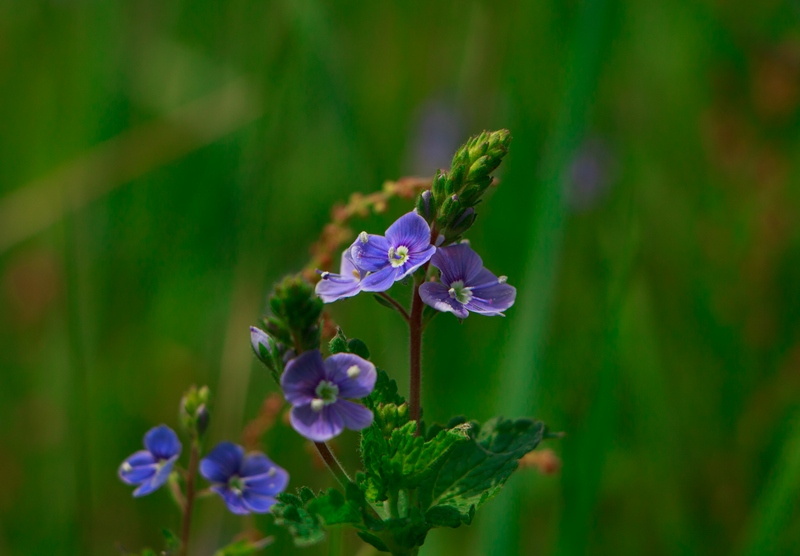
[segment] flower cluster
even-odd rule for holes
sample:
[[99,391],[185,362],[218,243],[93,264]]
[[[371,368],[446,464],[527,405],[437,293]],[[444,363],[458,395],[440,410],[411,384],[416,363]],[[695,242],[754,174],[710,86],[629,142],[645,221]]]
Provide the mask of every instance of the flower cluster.
[[[200,474],[213,485],[209,489],[220,495],[231,512],[238,514],[265,513],[276,503],[275,496],[285,490],[289,479],[288,473],[259,452],[245,454],[242,447],[230,442],[220,442],[199,464]],[[121,464],[118,471],[119,478],[130,485],[139,485],[132,494],[136,497],[150,494],[165,484],[173,472],[182,449],[178,436],[171,428],[162,424],[148,431],[144,437],[145,450],[137,451]]]
[[460,318],[466,318],[470,312],[491,316],[500,315],[515,302],[516,289],[506,283],[506,277],[498,277],[483,267],[482,258],[465,242],[439,248],[431,242],[431,228],[424,218],[414,211],[401,217],[387,229],[385,237],[362,232],[352,245],[342,253],[340,274],[323,272],[315,290],[324,302],[329,303],[364,292],[385,292],[395,283],[428,263],[440,270],[440,280],[426,282],[420,286],[420,296],[425,303],[439,311],[453,313]]

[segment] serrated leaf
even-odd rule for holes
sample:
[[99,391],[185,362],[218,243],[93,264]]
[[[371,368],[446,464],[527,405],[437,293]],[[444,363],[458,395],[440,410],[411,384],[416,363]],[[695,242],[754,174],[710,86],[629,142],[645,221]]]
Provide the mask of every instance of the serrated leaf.
[[458,508],[452,506],[442,505],[438,505],[429,509],[425,516],[427,522],[434,526],[457,528],[462,524],[462,515]]
[[397,492],[402,489],[415,489],[428,477],[437,472],[448,452],[458,443],[471,441],[468,432],[470,425],[461,425],[451,430],[442,430],[427,442],[423,437],[415,435],[416,423],[410,421],[401,427],[391,431],[391,435],[387,438],[376,423],[362,433],[362,453],[367,479],[365,483],[366,494],[369,499],[376,502],[386,500],[389,492]]
[[440,506],[450,506],[460,511],[462,522],[469,523],[475,510],[497,493],[510,475],[517,467],[520,458],[535,448],[544,436],[546,429],[542,423],[524,419],[515,421],[498,418],[489,421],[482,426],[472,422],[472,441],[460,443],[450,450],[441,466],[423,482],[418,493],[422,509]]
[[357,524],[362,522],[360,509],[353,501],[347,500],[338,490],[331,488],[325,493],[308,502],[307,507],[308,511],[318,515],[326,525],[353,524]]
[[392,404],[399,406],[405,403],[405,399],[398,394],[398,389],[397,384],[394,380],[389,378],[388,374],[383,369],[377,369],[377,374],[376,383],[372,393],[363,400],[365,406],[374,411],[380,404]]
[[367,360],[370,358],[370,354],[369,350],[366,345],[363,341],[357,338],[353,338],[348,341],[347,347],[349,352],[363,358]]
[[321,541],[325,538],[325,526],[348,524],[359,526],[363,526],[363,506],[359,503],[364,499],[363,494],[358,495],[351,490],[359,488],[354,485],[348,488],[348,498],[334,488],[315,496],[308,487],[303,487],[298,491],[299,496],[285,493],[279,495],[277,504],[272,508],[272,512],[275,516],[275,523],[288,529],[297,546],[308,546]]
[[313,545],[324,540],[325,536],[323,525],[318,517],[308,511],[300,498],[291,494],[283,493],[277,497],[279,502],[273,506],[272,511],[275,517],[275,524],[287,528],[293,539],[295,545],[300,547]]

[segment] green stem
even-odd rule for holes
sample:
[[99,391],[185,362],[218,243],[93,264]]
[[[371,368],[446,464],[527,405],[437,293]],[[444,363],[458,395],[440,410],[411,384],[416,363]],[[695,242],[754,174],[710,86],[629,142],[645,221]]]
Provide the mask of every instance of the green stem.
[[410,337],[409,345],[410,349],[410,382],[409,405],[410,419],[417,422],[416,435],[420,434],[421,402],[421,360],[422,326],[423,303],[419,294],[420,280],[415,279],[413,288],[411,312],[408,322]]
[[180,556],[186,556],[188,553],[188,546],[190,533],[192,513],[195,496],[195,489],[196,477],[199,460],[199,445],[196,437],[192,437],[191,445],[190,460],[187,472],[186,487],[186,500],[181,531],[181,549]]

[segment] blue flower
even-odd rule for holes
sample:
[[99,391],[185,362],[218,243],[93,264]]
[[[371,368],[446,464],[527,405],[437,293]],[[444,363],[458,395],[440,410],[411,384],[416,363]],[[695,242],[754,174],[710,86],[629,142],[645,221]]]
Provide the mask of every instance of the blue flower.
[[429,261],[437,249],[430,243],[431,235],[430,227],[423,217],[413,211],[401,217],[388,228],[385,237],[362,232],[350,248],[349,255],[354,265],[363,275],[360,284],[361,291],[374,292],[386,291],[397,281],[412,273],[421,266]]
[[338,435],[346,428],[360,430],[369,426],[373,420],[373,413],[363,406],[342,398],[362,398],[370,394],[374,388],[377,376],[376,369],[372,363],[354,354],[342,353],[336,354],[323,361],[322,354],[317,350],[306,352],[289,362],[281,378],[281,384],[285,397],[293,406],[290,414],[292,426],[303,436],[315,442],[324,442]]
[[351,248],[349,248],[342,253],[340,270],[339,274],[328,272],[321,272],[321,280],[317,283],[315,291],[318,296],[326,303],[330,303],[343,298],[351,297],[357,294],[361,291],[361,282],[365,273],[363,273],[357,269],[351,257]]
[[236,514],[267,513],[276,501],[275,496],[283,491],[288,484],[289,476],[285,470],[275,464],[262,453],[255,452],[245,455],[243,447],[229,442],[221,442],[201,461],[199,467],[201,475],[213,484],[209,489],[220,495],[231,512]]
[[441,271],[440,282],[426,282],[420,286],[419,293],[425,303],[440,311],[453,313],[460,318],[466,318],[470,312],[491,316],[500,315],[514,303],[517,289],[505,283],[506,277],[499,278],[485,268],[479,255],[467,243],[462,243],[438,249],[430,263]]
[[145,450],[137,451],[123,462],[118,469],[118,474],[121,480],[132,485],[140,485],[132,492],[135,497],[143,496],[151,493],[163,485],[167,480],[182,449],[181,444],[175,432],[164,424],[148,430],[144,437]]

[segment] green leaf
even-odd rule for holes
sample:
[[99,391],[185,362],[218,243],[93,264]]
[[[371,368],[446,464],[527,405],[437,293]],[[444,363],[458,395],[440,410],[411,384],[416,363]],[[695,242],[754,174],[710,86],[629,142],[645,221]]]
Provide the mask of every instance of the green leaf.
[[386,545],[380,538],[370,533],[363,531],[358,531],[357,533],[360,538],[365,542],[369,544],[375,548],[379,551],[384,552],[390,552],[389,548]]
[[275,524],[287,528],[293,539],[295,545],[300,547],[313,545],[324,540],[325,536],[323,525],[318,517],[306,510],[305,505],[302,499],[294,495],[283,493],[277,497],[279,502],[273,506],[272,511],[275,517]]
[[396,406],[402,406],[405,402],[404,398],[398,394],[398,390],[397,383],[392,379],[390,379],[387,373],[381,369],[378,369],[376,383],[372,393],[363,400],[365,406],[374,411],[380,404],[393,404]]
[[362,523],[361,510],[352,500],[346,500],[344,496],[338,490],[331,488],[325,493],[312,500],[307,503],[307,508],[310,512],[318,515],[326,525],[353,524]]
[[[390,492],[397,492],[402,489],[415,489],[427,478],[438,471],[449,451],[459,442],[470,442],[468,431],[470,426],[465,424],[448,430],[441,430],[429,440],[415,435],[417,422],[409,421],[400,427],[392,429],[388,438],[376,415],[376,423],[362,432],[361,450],[366,474],[365,488],[367,497],[374,502],[386,501]],[[395,406],[379,406],[375,414],[380,414],[385,408]]]
[[329,349],[332,355],[333,354],[343,353],[347,352],[347,339],[343,332],[341,328],[337,328],[337,334],[330,340],[329,345]]
[[352,338],[354,339],[349,340],[347,346],[349,352],[363,358],[368,360],[370,357],[370,353],[365,343],[361,340],[357,338]]
[[429,509],[425,516],[426,520],[430,525],[455,528],[459,527],[462,523],[462,518],[461,513],[458,508],[452,506],[440,505]]
[[315,496],[309,488],[304,487],[298,492],[299,496],[285,493],[278,496],[278,503],[273,507],[272,512],[275,516],[275,523],[288,529],[297,546],[308,546],[322,541],[325,537],[324,527],[337,525],[348,524],[363,527],[363,507],[359,502],[364,500],[363,494],[356,494],[353,489],[358,490],[358,486],[348,486],[348,495],[347,499],[340,491],[332,488],[325,492]]
[[[464,524],[471,522],[475,510],[499,492],[506,480],[517,467],[520,458],[535,448],[545,435],[546,427],[540,422],[524,419],[513,421],[497,417],[482,425],[470,422],[472,441],[459,443],[448,452],[441,466],[424,480],[419,491],[419,500],[423,509],[439,506],[452,507],[459,511]],[[443,515],[435,513],[435,518]],[[446,512],[450,510],[436,510]]]

